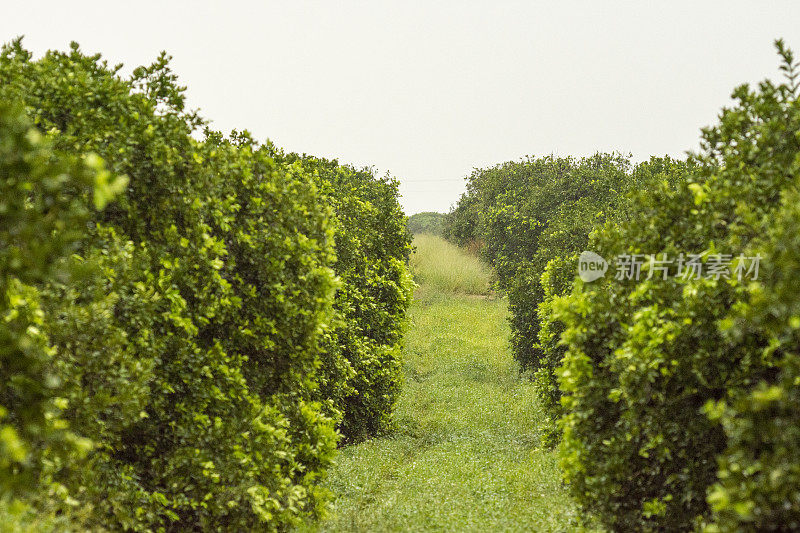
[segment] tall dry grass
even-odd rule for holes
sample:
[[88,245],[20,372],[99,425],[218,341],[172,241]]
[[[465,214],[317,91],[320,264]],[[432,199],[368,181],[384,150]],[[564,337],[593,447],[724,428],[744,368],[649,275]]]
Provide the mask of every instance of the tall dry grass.
[[427,234],[419,234],[414,237],[415,252],[411,255],[411,268],[416,282],[431,289],[445,292],[465,294],[484,295],[489,293],[491,276],[490,269],[474,255],[463,250],[440,237]]

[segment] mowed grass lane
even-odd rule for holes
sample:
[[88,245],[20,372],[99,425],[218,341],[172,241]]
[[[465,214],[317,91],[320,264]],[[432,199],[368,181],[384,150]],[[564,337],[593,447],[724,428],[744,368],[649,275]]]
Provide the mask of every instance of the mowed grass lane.
[[[406,382],[396,409],[397,429],[391,435],[344,448],[327,484],[337,497],[330,517],[319,526],[323,531],[566,531],[574,528],[575,511],[560,482],[554,452],[540,447],[538,429],[541,416],[532,386],[521,378],[507,346],[506,302],[470,294],[488,292],[488,274],[482,266],[476,271],[473,258],[460,251],[455,256],[450,244],[426,236],[417,253],[434,255],[414,258],[412,263],[418,269],[430,265],[441,273],[434,276],[425,271],[416,273],[421,283],[411,310],[404,363]],[[477,272],[476,279],[454,281],[440,272]],[[470,261],[470,268],[448,267],[436,261]]]

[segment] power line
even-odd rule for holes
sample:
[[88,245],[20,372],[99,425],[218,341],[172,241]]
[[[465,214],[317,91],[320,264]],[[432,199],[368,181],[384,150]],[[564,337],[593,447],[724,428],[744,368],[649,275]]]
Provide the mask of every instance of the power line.
[[456,181],[465,182],[466,180],[459,178],[454,178],[450,179],[410,179],[412,180],[404,179],[398,179],[401,183],[424,182],[426,183],[431,182],[449,182]]

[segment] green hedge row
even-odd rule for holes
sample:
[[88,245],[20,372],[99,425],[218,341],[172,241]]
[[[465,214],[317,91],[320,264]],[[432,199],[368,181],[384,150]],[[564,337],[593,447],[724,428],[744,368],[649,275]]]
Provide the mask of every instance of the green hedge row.
[[[792,80],[782,84],[763,82],[754,90],[742,85],[734,91],[735,105],[722,111],[718,124],[703,131],[702,152],[692,157],[697,166],[686,182],[673,189],[664,187],[638,197],[629,221],[600,229],[591,245],[602,255],[613,256],[621,253],[702,254],[706,269],[716,254],[732,254],[731,270],[736,270],[739,254],[762,257],[758,280],[744,276],[663,279],[659,276],[635,283],[579,284],[574,294],[560,303],[567,352],[560,380],[565,396],[563,465],[577,499],[616,529],[686,529],[693,527],[727,530],[796,529],[800,523],[797,469],[797,420],[784,416],[798,385],[789,377],[796,364],[796,293],[785,277],[799,253],[788,230],[796,226],[795,192],[800,174],[800,91]],[[790,53],[781,47],[787,74],[796,75]]]
[[555,419],[560,411],[556,371],[564,352],[559,340],[563,325],[553,316],[552,301],[571,290],[578,255],[588,246],[590,232],[595,225],[621,215],[628,193],[667,176],[674,181],[686,165],[669,158],[654,158],[645,163],[633,165],[628,158],[619,154],[598,154],[588,158],[552,157],[530,158],[475,171],[468,180],[467,191],[446,221],[446,236],[457,244],[469,247],[477,244],[483,256],[495,270],[498,288],[508,297],[512,335],[511,344],[515,357],[523,369],[531,371],[551,419]]
[[[800,306],[795,279],[800,267],[800,210],[800,67],[779,40],[785,83],[762,82],[754,89],[742,85],[734,93],[735,105],[722,110],[718,124],[702,131],[702,150],[684,162],[655,158],[628,171],[624,166],[599,168],[575,179],[581,185],[594,173],[608,188],[569,195],[552,184],[575,175],[575,164],[543,166],[540,160],[508,164],[474,174],[467,194],[447,222],[451,239],[484,242],[483,250],[496,269],[511,306],[515,352],[523,365],[535,370],[542,395],[561,431],[560,457],[566,480],[580,506],[614,531],[738,531],[793,530],[800,528],[800,425],[797,410],[800,393]],[[679,276],[675,261],[667,278],[644,262],[639,280],[616,279],[614,259],[623,254],[678,258],[680,254],[700,254],[703,269],[711,268],[719,254],[730,254],[729,276]],[[589,283],[575,278],[578,250],[592,250],[610,262],[607,276]],[[738,257],[761,257],[759,277],[754,280],[753,261]],[[740,265],[746,269],[741,280],[735,270]]]
[[407,227],[412,234],[420,234],[443,235],[445,221],[448,217],[444,213],[432,212],[420,212],[409,217]]
[[328,497],[321,485],[341,434],[356,439],[387,426],[399,379],[398,354],[411,283],[405,267],[410,245],[394,181],[314,158],[287,156],[238,132],[226,137],[206,128],[202,141],[196,134],[206,123],[184,105],[184,94],[164,57],[124,78],[98,56],[85,56],[74,43],[69,53],[50,52],[37,61],[16,40],[0,52],[0,99],[22,107],[2,109],[0,199],[1,388],[0,393],[0,503],[9,521],[39,529],[70,521],[77,529],[184,530],[276,530],[320,514]]
[[400,355],[405,313],[410,302],[413,283],[407,265],[411,249],[411,237],[398,201],[398,183],[388,178],[376,178],[371,169],[356,169],[336,162],[305,155],[287,154],[273,148],[272,155],[277,160],[289,163],[299,163],[305,171],[314,176],[320,192],[334,210],[335,272],[342,282],[342,288],[337,292],[334,305],[339,317],[326,340],[326,353],[321,374],[321,397],[333,401],[334,408],[343,415],[339,428],[348,443],[391,428],[390,415],[401,385]]

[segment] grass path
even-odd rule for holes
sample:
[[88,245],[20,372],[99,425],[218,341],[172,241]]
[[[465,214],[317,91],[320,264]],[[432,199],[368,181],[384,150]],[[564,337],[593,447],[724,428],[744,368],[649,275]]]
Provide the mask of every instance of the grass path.
[[569,531],[576,512],[560,483],[554,452],[539,448],[538,426],[541,414],[531,385],[520,378],[507,347],[506,303],[500,300],[453,293],[430,284],[419,286],[412,309],[406,343],[405,364],[406,382],[396,409],[397,430],[389,436],[344,448],[327,485],[337,496],[332,516],[320,526],[323,531]]

